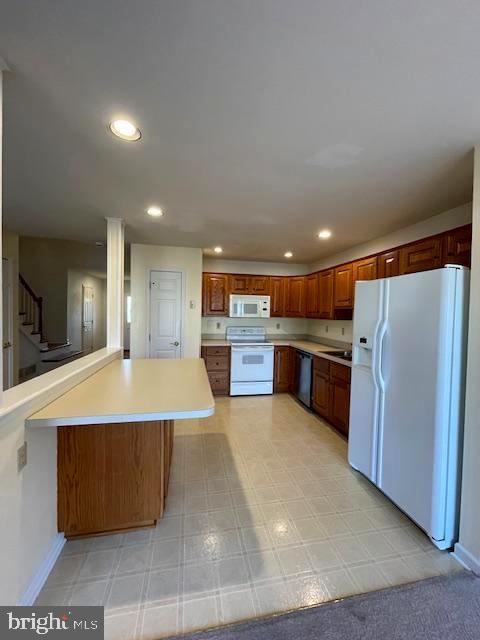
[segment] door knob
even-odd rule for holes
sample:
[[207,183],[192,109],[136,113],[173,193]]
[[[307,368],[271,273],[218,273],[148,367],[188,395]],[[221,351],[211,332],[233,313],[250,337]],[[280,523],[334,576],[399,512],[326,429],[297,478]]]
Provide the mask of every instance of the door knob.
[[179,346],[180,342],[179,344],[179,341],[175,341],[170,344],[173,346]]

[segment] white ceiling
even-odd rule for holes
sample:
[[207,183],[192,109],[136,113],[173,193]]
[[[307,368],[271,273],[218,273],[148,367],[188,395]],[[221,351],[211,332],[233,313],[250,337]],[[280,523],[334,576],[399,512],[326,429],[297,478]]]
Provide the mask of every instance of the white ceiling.
[[[0,52],[11,68],[5,86],[5,224],[23,233],[92,241],[104,237],[104,216],[124,217],[130,241],[202,247],[224,246],[224,257],[277,261],[290,248],[296,262],[308,262],[391,231],[471,199],[471,148],[480,136],[480,3],[461,0],[207,0],[21,0],[0,0]],[[144,133],[140,143],[124,143],[107,134],[107,123],[115,114],[132,117]],[[143,209],[153,202],[165,207],[165,219],[148,219]],[[316,231],[329,226],[335,235],[328,241],[317,240]]]

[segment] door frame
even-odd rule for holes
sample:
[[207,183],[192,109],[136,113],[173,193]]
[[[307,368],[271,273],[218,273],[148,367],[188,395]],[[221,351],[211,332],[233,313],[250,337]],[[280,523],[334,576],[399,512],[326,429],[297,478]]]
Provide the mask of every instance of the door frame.
[[[12,345],[9,347],[8,360],[8,380],[3,380],[4,389],[9,389],[14,386],[14,350],[17,346],[14,339],[14,310],[13,306],[14,302],[13,294],[14,294],[13,288],[14,284],[13,279],[12,261],[11,258],[5,257],[2,256],[2,271],[3,269],[3,261],[5,261],[7,269],[9,308],[10,312],[8,320],[8,336],[2,335],[2,353],[3,351],[3,343],[8,341]],[[4,282],[2,286],[6,286]],[[3,359],[2,361],[2,368],[3,366]]]
[[150,337],[151,331],[151,292],[150,285],[152,272],[179,273],[181,277],[181,284],[180,301],[181,305],[180,324],[180,359],[184,358],[184,342],[185,312],[186,290],[185,284],[186,278],[185,270],[175,267],[161,266],[163,267],[149,267],[146,271],[146,321],[146,325],[147,329],[145,339],[145,353],[147,358],[151,359],[151,353],[150,349],[151,345]]

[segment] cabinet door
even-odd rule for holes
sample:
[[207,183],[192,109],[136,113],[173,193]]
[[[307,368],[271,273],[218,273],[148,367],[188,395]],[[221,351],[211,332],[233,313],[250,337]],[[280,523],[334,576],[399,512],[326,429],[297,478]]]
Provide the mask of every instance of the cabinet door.
[[270,313],[271,317],[285,317],[285,282],[286,278],[282,277],[270,277]]
[[312,387],[312,404],[315,411],[324,418],[328,419],[330,414],[330,387],[329,374],[318,370],[314,368],[313,372]]
[[244,275],[232,274],[230,277],[230,293],[235,294],[250,294],[250,276]]
[[383,278],[392,277],[399,275],[399,250],[392,250],[384,253],[378,256],[377,274],[379,278]]
[[335,377],[331,377],[330,392],[330,420],[344,435],[348,436],[349,426],[350,394],[350,383],[342,379]]
[[306,277],[305,281],[306,297],[306,316],[310,318],[319,318],[319,298],[318,294],[319,284],[319,274],[315,273],[310,275]]
[[334,269],[328,269],[330,270],[323,271],[318,274],[318,317],[324,319],[332,319],[334,312],[334,303],[333,299],[334,285]]
[[251,276],[250,281],[249,290],[250,294],[259,295],[269,295],[270,285],[270,278],[267,276]]
[[377,257],[375,256],[373,257],[353,262],[353,282],[359,281],[372,280],[376,279],[377,275]]
[[203,273],[203,293],[202,297],[203,307],[203,316],[228,316],[228,275],[224,274]]
[[471,263],[472,226],[473,225],[467,225],[445,234],[443,241],[443,264],[457,264],[470,267]]
[[335,268],[334,299],[334,308],[352,308],[353,304],[353,274],[352,263]]
[[274,392],[287,392],[291,390],[292,374],[292,360],[293,354],[292,349],[288,346],[276,346],[274,354]]
[[286,292],[285,296],[286,302],[286,317],[305,317],[305,277],[301,276],[299,277],[295,276],[286,278]]
[[440,237],[435,237],[426,240],[414,243],[400,249],[400,274],[408,274],[437,268],[442,266],[442,241]]

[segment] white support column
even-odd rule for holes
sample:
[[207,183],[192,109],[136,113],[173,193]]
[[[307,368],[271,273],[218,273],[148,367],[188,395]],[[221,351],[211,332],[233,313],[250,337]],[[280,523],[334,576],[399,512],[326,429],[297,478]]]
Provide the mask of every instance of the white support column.
[[474,171],[472,213],[473,217],[470,298],[466,391],[463,468],[459,542],[455,546],[455,555],[467,566],[480,575],[480,500],[479,496],[480,482],[480,324],[480,145],[474,148]]
[[107,347],[123,348],[124,310],[124,224],[122,219],[114,218],[107,218]]
[[[3,82],[4,72],[9,69],[3,59],[0,56],[0,258],[2,258],[3,252],[3,238],[2,234],[3,226],[2,194],[3,180],[2,164],[3,152]],[[0,407],[3,403],[3,363],[0,369]],[[0,344],[3,350],[3,322],[0,322]],[[0,295],[0,321],[3,317],[3,297]],[[0,291],[3,291],[2,273],[3,269],[0,269]],[[3,352],[2,353],[2,364],[3,362]]]

